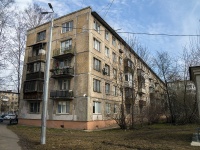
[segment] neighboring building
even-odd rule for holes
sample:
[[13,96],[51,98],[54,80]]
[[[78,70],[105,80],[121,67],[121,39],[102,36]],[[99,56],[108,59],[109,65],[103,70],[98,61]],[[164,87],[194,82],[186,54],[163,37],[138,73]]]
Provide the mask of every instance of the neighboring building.
[[184,81],[180,80],[176,80],[178,81],[170,82],[168,84],[169,88],[175,90],[173,91],[178,91],[176,92],[181,91],[179,92],[187,91],[185,92],[189,94],[190,93],[194,93],[195,95],[196,91],[196,88],[193,82],[189,80]]
[[6,91],[0,91],[0,114],[16,113],[18,112],[18,93],[14,92],[11,91],[13,90],[8,90]]
[[[79,129],[91,129],[102,128],[112,126],[116,121],[112,119],[117,116],[123,99],[127,114],[131,113],[132,100],[134,97],[134,113],[140,115],[141,109],[149,106],[150,102],[150,93],[153,99],[164,99],[160,96],[163,94],[164,84],[154,72],[149,67],[128,45],[96,12],[92,12],[91,8],[87,7],[54,20],[54,25],[52,41],[51,67],[51,76],[49,86],[49,93],[47,120],[47,127],[59,127]],[[49,31],[49,23],[47,23],[27,31],[27,43],[25,56],[20,99],[20,104],[19,123],[30,125],[41,125],[40,121],[42,110],[43,89],[45,65],[45,55],[47,50],[47,46]]]

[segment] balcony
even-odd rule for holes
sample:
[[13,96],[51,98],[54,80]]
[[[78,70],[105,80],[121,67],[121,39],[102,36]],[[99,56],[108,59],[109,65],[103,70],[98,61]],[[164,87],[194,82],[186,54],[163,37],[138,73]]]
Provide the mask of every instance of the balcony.
[[23,98],[25,100],[42,100],[43,98],[43,93],[41,92],[34,92],[30,93],[24,93]]
[[127,73],[134,73],[134,69],[128,66],[125,66],[124,68],[124,72]]
[[67,57],[73,57],[74,55],[74,50],[71,45],[69,48],[65,48],[64,50],[59,48],[60,49],[54,49],[53,54],[53,58],[58,59],[65,59]]
[[145,94],[146,92],[145,86],[139,86],[138,89],[138,93],[141,94]]
[[55,99],[73,99],[73,91],[71,90],[54,90],[56,91],[51,91],[50,94],[50,98]]
[[38,56],[34,56],[28,57],[28,62],[26,63],[36,62],[37,61],[41,61],[45,62],[46,58],[46,55],[36,55]]
[[33,72],[35,73],[30,73],[26,74],[26,80],[40,79],[44,79],[44,72]]
[[51,69],[52,74],[51,77],[54,78],[60,78],[73,77],[74,75],[74,68],[57,68],[55,69]]
[[133,86],[131,81],[124,81],[124,87],[128,87],[132,88],[132,86]]

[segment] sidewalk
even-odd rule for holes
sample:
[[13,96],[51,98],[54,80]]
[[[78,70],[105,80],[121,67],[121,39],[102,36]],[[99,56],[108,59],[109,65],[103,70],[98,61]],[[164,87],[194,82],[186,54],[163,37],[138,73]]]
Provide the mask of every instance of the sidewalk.
[[7,128],[8,121],[3,120],[5,121],[2,123],[0,123],[0,150],[22,150],[20,146],[19,146],[17,142],[19,141],[19,139],[17,135],[10,130],[8,129]]

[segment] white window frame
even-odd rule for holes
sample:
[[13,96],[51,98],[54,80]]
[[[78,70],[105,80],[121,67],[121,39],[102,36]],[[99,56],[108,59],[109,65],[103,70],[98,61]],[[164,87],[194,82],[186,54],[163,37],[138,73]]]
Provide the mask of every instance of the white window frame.
[[116,38],[114,37],[112,37],[112,45],[115,46],[116,46]]
[[110,57],[109,52],[109,48],[105,46],[105,55],[109,58]]
[[106,94],[110,94],[110,84],[109,83],[105,83],[105,92]]
[[72,39],[67,39],[69,40],[62,41],[61,44],[61,53],[67,50],[71,50],[72,46]]
[[117,112],[117,104],[114,104],[114,108],[113,113],[116,114]]
[[113,78],[116,79],[117,79],[117,69],[113,68]]
[[109,41],[109,33],[106,29],[105,32],[105,39]]
[[101,42],[99,41],[95,38],[94,39],[94,49],[95,49],[100,52],[100,48]]
[[58,101],[57,108],[57,114],[69,114],[70,110],[70,101]]
[[111,114],[111,104],[110,103],[106,103],[106,114]]
[[113,62],[117,62],[117,58],[116,53],[112,52],[112,56]]
[[73,21],[68,21],[70,22],[63,23],[62,26],[62,33],[65,33],[73,30]]
[[110,76],[110,66],[106,64],[105,65],[105,71],[107,76]]
[[113,96],[117,96],[117,86],[114,86],[113,84]]
[[93,114],[101,114],[101,102],[93,101]]
[[100,32],[100,25],[95,19],[94,22],[94,30],[98,32],[99,34]]

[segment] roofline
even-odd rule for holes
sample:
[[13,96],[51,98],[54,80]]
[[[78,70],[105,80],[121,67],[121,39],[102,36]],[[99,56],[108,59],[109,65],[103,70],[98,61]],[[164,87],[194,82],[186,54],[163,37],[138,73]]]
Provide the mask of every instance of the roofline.
[[[83,8],[79,10],[73,12],[65,15],[57,18],[53,20],[55,21],[67,16],[71,15],[84,10],[87,9],[91,9],[91,10],[93,9],[89,6],[84,8]],[[46,24],[50,23],[50,21],[47,22],[33,28],[27,30],[27,32],[42,26]]]
[[140,59],[140,56],[129,46],[113,28],[109,26],[103,18],[101,18],[101,17],[97,12],[93,11],[90,13],[103,25],[117,38],[121,43],[122,41],[123,46],[124,44],[126,48],[127,47],[131,53],[135,55],[137,59],[138,58],[153,74],[164,84],[165,84],[158,76],[146,63],[146,62],[143,61],[141,57]]

